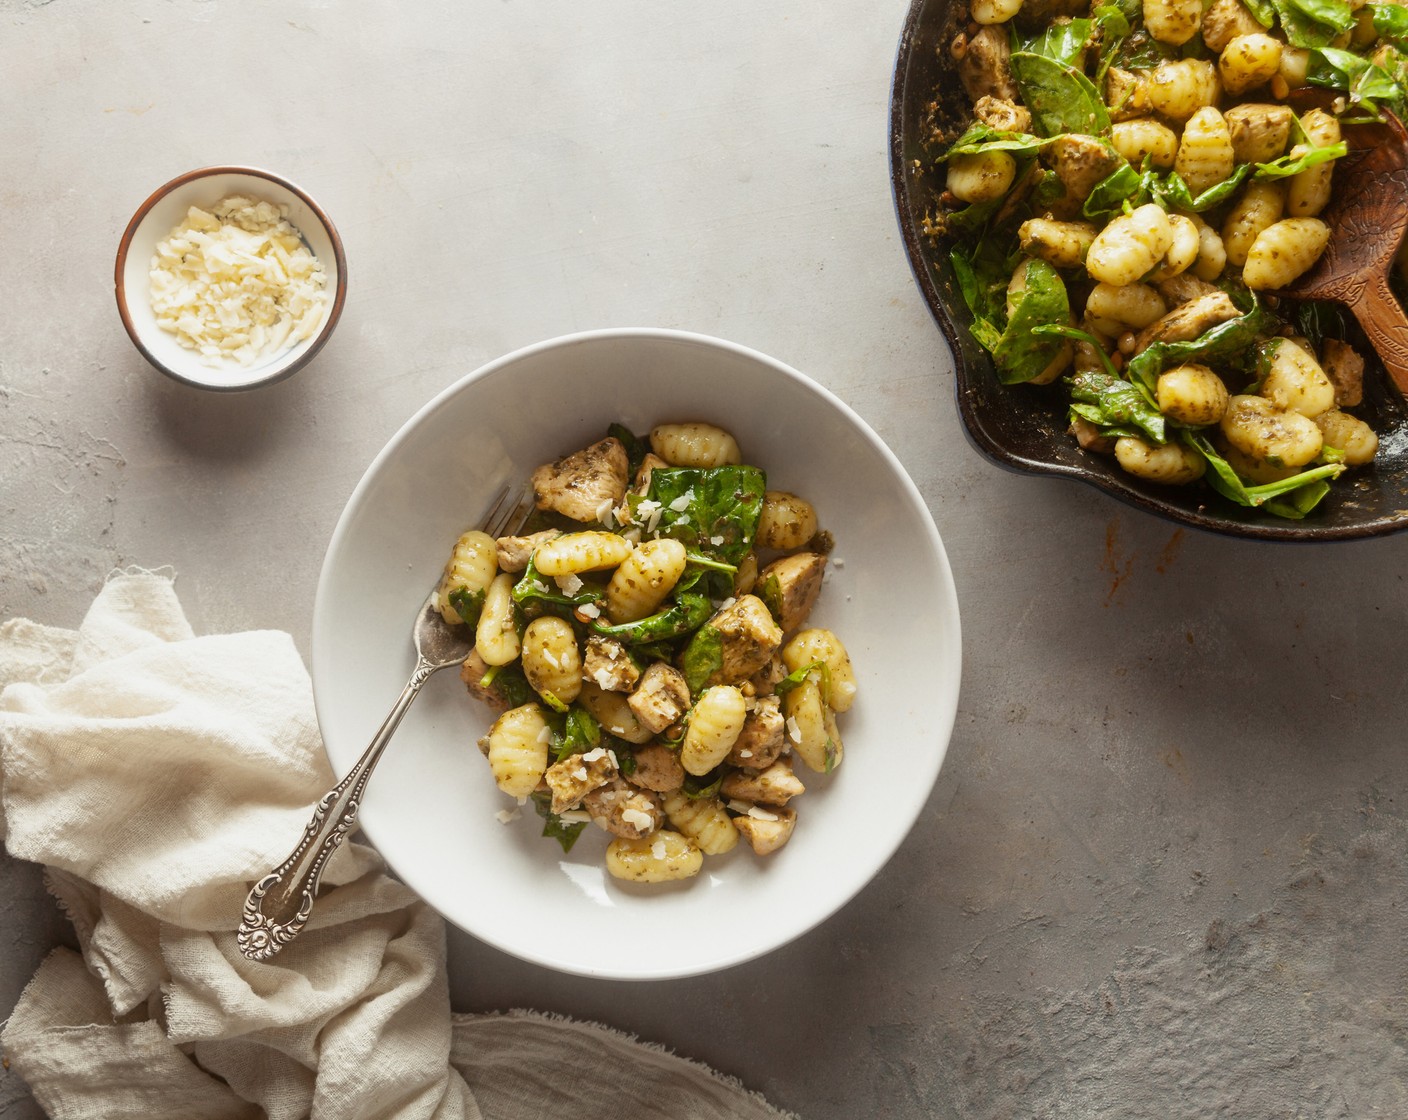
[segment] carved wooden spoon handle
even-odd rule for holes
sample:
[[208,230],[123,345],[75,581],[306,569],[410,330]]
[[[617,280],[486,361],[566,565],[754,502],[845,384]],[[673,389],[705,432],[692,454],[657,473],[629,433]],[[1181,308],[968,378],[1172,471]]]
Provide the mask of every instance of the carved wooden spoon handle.
[[1350,303],[1350,307],[1400,392],[1408,398],[1408,317],[1392,292],[1387,275],[1379,275],[1365,284],[1359,298]]

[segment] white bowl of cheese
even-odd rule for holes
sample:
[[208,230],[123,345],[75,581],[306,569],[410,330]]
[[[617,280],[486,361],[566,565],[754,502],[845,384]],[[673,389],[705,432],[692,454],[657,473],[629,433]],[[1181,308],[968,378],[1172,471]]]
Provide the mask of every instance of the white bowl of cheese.
[[145,201],[128,224],[118,248],[114,281],[119,314],[135,346],[154,367],[184,384],[219,391],[243,390],[278,382],[304,366],[327,342],[340,316],[346,295],[346,263],[341,241],[330,219],[304,190],[272,172],[250,167],[212,167],[195,170],[164,184]]

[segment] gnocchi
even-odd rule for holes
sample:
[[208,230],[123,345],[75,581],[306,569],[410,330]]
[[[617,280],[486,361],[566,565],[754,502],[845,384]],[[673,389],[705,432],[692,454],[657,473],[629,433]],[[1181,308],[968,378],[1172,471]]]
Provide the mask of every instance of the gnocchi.
[[797,493],[767,486],[761,469],[745,464],[733,434],[708,422],[658,424],[642,437],[614,427],[612,435],[533,472],[539,514],[498,541],[476,530],[456,538],[434,604],[453,606],[452,624],[465,622],[463,604],[480,595],[474,647],[460,674],[471,694],[501,713],[480,741],[497,788],[520,802],[531,801],[548,835],[569,848],[590,823],[610,834],[603,863],[613,879],[650,884],[687,879],[739,846],[763,857],[787,844],[799,820],[794,801],[805,789],[791,763],[833,772],[843,759],[837,717],[856,703],[859,677],[837,633],[810,621],[832,542],[813,503]]
[[[1347,410],[1375,402],[1362,391],[1363,357],[1342,337],[1347,320],[1279,295],[1295,289],[1329,250],[1333,224],[1325,219],[1346,145],[1341,127],[1377,114],[1356,74],[1371,61],[1384,105],[1408,104],[1408,56],[1392,36],[1380,37],[1384,19],[1355,0],[1311,47],[1304,27],[1286,9],[1239,0],[1143,0],[1133,9],[1094,5],[1079,13],[984,5],[980,31],[960,35],[962,83],[974,103],[971,126],[955,137],[937,115],[932,126],[934,169],[946,168],[947,185],[927,226],[945,244],[973,318],[973,337],[989,354],[1003,386],[1064,384],[1068,432],[1083,453],[1111,456],[1121,470],[1150,484],[1211,489],[1218,497],[1286,517],[1305,518],[1344,471],[1372,463],[1378,447],[1371,423]],[[813,765],[831,745],[814,680],[783,697],[798,758]],[[1331,89],[1317,100],[1288,94],[1307,84]],[[1389,282],[1408,289],[1407,250]]]

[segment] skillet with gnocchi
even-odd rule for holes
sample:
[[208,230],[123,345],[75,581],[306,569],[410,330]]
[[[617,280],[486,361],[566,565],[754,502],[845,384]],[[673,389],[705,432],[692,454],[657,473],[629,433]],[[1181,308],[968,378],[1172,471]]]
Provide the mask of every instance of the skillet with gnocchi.
[[1345,471],[1373,464],[1379,436],[1354,410],[1364,402],[1363,344],[1337,307],[1277,295],[1313,268],[1331,238],[1322,214],[1332,195],[1336,161],[1348,153],[1341,129],[1408,103],[1408,7],[1343,0],[970,0],[967,19],[946,44],[969,107],[954,126],[942,90],[930,108],[926,129],[946,186],[925,222],[925,231],[946,248],[979,344],[990,352],[1000,382],[1060,391],[1071,437],[1087,452],[1110,456],[1125,472],[1154,485],[1207,486],[1227,500],[1293,519],[1306,518]]
[[[475,645],[460,674],[470,693],[499,713],[480,745],[499,790],[544,818],[543,833],[570,849],[589,822],[611,834],[604,866],[617,879],[653,883],[690,878],[708,857],[731,851],[742,838],[760,856],[787,843],[798,820],[793,801],[806,790],[798,770],[830,774],[844,757],[837,719],[856,699],[856,678],[848,653],[834,632],[808,624],[826,572],[831,541],[805,497],[769,488],[763,470],[744,463],[734,436],[710,423],[660,423],[642,438],[617,424],[597,443],[539,467],[532,476],[535,518],[516,535],[493,539],[479,529],[465,532],[453,545],[435,601],[445,621],[474,627]],[[519,812],[508,808],[498,815],[507,823]]]

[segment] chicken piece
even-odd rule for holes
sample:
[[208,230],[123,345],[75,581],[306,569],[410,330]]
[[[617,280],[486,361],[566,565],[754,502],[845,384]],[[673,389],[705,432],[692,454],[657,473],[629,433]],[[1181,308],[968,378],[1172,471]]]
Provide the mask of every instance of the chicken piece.
[[1205,46],[1219,55],[1233,39],[1239,36],[1260,33],[1266,30],[1241,0],[1213,0],[1202,15],[1201,32]]
[[733,765],[756,770],[768,767],[787,749],[784,718],[781,713],[781,702],[778,696],[765,696],[757,699],[747,714],[741,731],[725,761]]
[[1283,154],[1288,144],[1295,113],[1288,105],[1247,103],[1229,108],[1224,115],[1232,140],[1235,162],[1240,163],[1252,162],[1259,163],[1270,162]]
[[1020,92],[1011,74],[1009,32],[1005,26],[985,26],[971,36],[961,32],[952,42],[950,51],[957,64],[958,75],[971,101],[976,102],[986,95],[1015,103],[1020,100]]
[[974,106],[975,119],[991,128],[1001,131],[1031,133],[1032,117],[1030,112],[1025,106],[987,94],[979,99]]
[[788,676],[788,670],[779,655],[775,655],[745,682],[744,689],[745,695],[760,697],[772,696],[777,684]]
[[1220,291],[1215,285],[1199,278],[1190,272],[1183,272],[1176,275],[1156,282],[1154,286],[1170,307],[1176,307],[1202,297],[1212,295]]
[[583,800],[583,806],[597,825],[613,835],[628,839],[637,839],[656,831],[665,820],[659,797],[652,791],[633,787],[617,776],[606,784],[589,792]]
[[1224,292],[1220,291],[1200,297],[1178,307],[1143,330],[1136,338],[1134,353],[1139,354],[1155,341],[1190,341],[1199,337],[1212,327],[1240,316],[1241,312]]
[[1071,419],[1069,431],[1076,439],[1081,449],[1097,453],[1114,454],[1116,439],[1102,434],[1096,426],[1082,417],[1076,416]]
[[805,792],[805,786],[795,774],[789,761],[782,757],[765,769],[757,771],[735,771],[724,778],[721,785],[721,793],[726,797],[754,803],[763,803],[769,806],[784,806],[791,798]]
[[624,499],[629,473],[628,457],[623,445],[614,437],[608,437],[586,448],[537,468],[531,478],[537,508],[555,511],[577,522],[596,522],[604,509],[614,509]]
[[658,734],[679,720],[689,709],[691,697],[689,687],[683,674],[677,669],[663,662],[654,662],[647,668],[627,702],[638,722],[653,734]]
[[580,804],[586,795],[616,779],[618,768],[614,753],[600,746],[584,753],[571,755],[547,768],[543,778],[552,794],[551,812],[559,814]]
[[1151,107],[1148,90],[1149,80],[1148,72],[1132,71],[1112,66],[1107,72],[1105,98],[1112,121],[1130,120],[1148,115]]
[[820,593],[826,562],[825,554],[811,552],[799,552],[778,559],[766,566],[760,574],[757,587],[784,633],[797,629],[805,620]]
[[481,686],[480,682],[490,668],[476,650],[471,650],[461,667],[460,676],[470,695],[496,712],[507,711],[512,705],[491,685],[487,687]]
[[1322,342],[1321,366],[1335,389],[1335,404],[1338,408],[1358,406],[1363,400],[1364,359],[1352,346],[1338,339],[1327,338]]
[[747,815],[735,817],[732,822],[738,831],[748,842],[756,855],[765,855],[775,851],[786,843],[794,830],[796,819],[796,811],[784,808],[769,808],[753,807]]
[[730,605],[717,612],[704,626],[718,632],[720,639],[720,663],[705,684],[736,684],[745,680],[767,663],[781,645],[782,633],[765,603],[755,595],[750,594],[739,597]]
[[1071,134],[1056,139],[1047,147],[1044,156],[1064,186],[1068,198],[1083,202],[1099,182],[1106,178],[1127,162],[1107,143],[1092,136]]
[[667,792],[680,788],[687,774],[680,762],[678,752],[660,743],[652,743],[638,748],[634,751],[635,769],[625,777],[632,785],[657,792]]
[[583,662],[582,674],[584,679],[594,683],[604,691],[619,692],[629,692],[634,689],[641,676],[640,669],[620,641],[611,637],[593,634],[588,636]]
[[651,474],[655,468],[668,468],[669,464],[666,460],[652,452],[647,452],[637,470],[632,483],[632,489],[635,493],[643,495],[648,492]]
[[509,536],[501,537],[495,540],[498,566],[501,571],[516,572],[525,570],[534,551],[542,544],[560,535],[560,530],[548,529],[525,536]]

